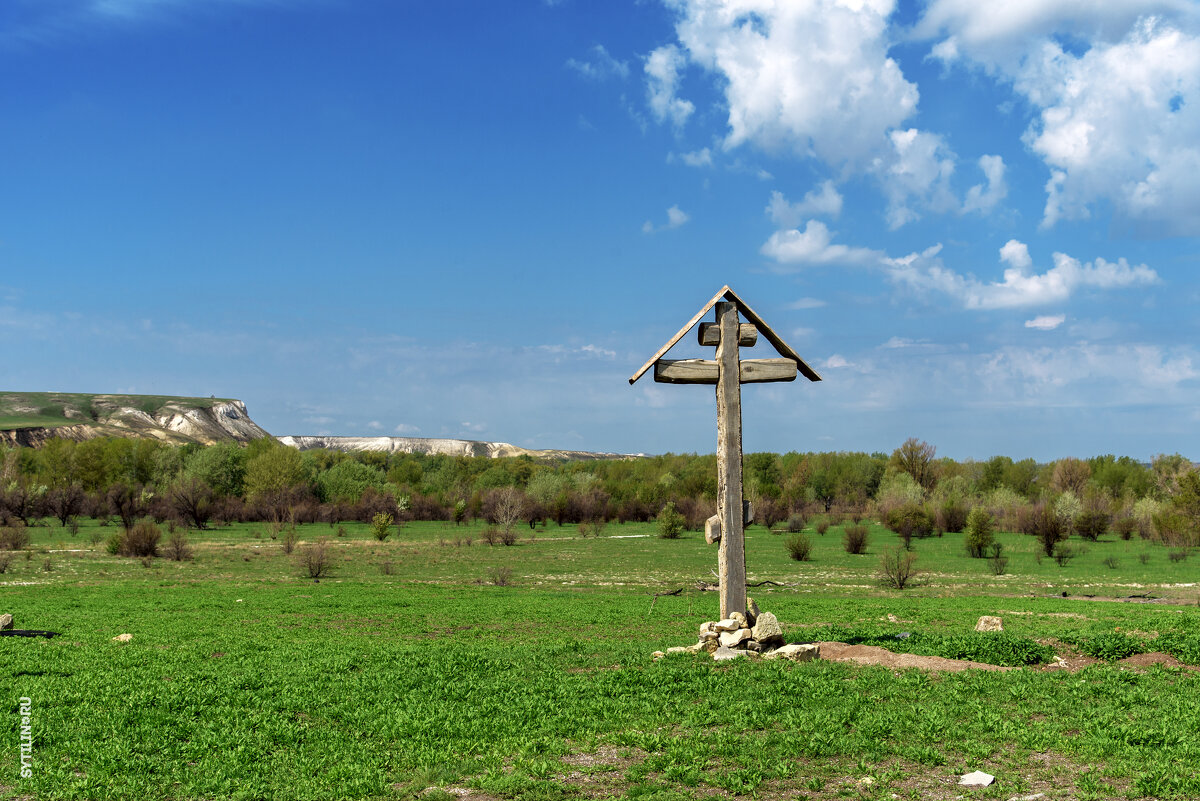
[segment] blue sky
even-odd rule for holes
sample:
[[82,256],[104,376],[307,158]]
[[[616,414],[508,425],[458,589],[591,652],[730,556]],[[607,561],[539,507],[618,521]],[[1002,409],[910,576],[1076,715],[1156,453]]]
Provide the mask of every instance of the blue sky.
[[[0,10],[0,326],[4,389],[237,396],[272,434],[393,434],[497,440],[527,446],[634,452],[715,450],[712,390],[625,380],[725,283],[733,286],[826,380],[744,388],[746,450],[891,450],[912,435],[957,458],[1200,454],[1196,304],[1200,297],[1200,5],[1179,0],[1094,3],[847,0],[680,0],[397,3],[392,0],[6,0]],[[680,343],[676,356],[700,356],[699,347]]]

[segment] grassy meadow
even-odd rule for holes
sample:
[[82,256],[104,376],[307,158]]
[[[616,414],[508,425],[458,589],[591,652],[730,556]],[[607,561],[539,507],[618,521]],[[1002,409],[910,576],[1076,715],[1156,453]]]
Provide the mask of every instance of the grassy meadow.
[[[790,641],[837,640],[1019,666],[1003,672],[938,673],[836,663],[715,663],[703,656],[675,655],[654,663],[651,651],[693,642],[700,622],[717,618],[717,594],[698,589],[698,580],[712,581],[717,555],[698,533],[660,540],[651,524],[608,525],[599,537],[581,537],[576,526],[521,528],[512,547],[485,544],[480,526],[412,522],[381,544],[363,523],[301,525],[291,556],[261,523],[189,532],[193,560],[139,559],[108,555],[103,542],[115,529],[84,519],[76,534],[57,526],[33,528],[30,548],[16,552],[0,578],[0,612],[13,612],[18,627],[62,632],[56,639],[0,638],[0,678],[10,710],[0,751],[0,796],[35,799],[705,798],[715,796],[832,799],[1012,798],[1041,793],[1048,799],[1182,799],[1200,796],[1200,674],[1187,668],[1134,668],[1109,660],[1143,651],[1168,651],[1187,665],[1200,665],[1199,555],[1173,561],[1164,547],[1106,537],[1063,566],[1041,557],[1032,538],[1003,533],[1006,574],[994,576],[987,560],[967,557],[960,534],[914,540],[919,582],[903,592],[879,586],[879,557],[898,537],[874,525],[866,555],[844,553],[839,526],[813,539],[812,561],[790,560],[781,535],[754,525],[746,535],[749,580],[777,582],[750,590],[762,609],[777,614]],[[33,775],[20,779],[18,698],[32,700]],[[317,539],[326,539],[331,572],[317,582],[303,574],[296,558]],[[1052,654],[1099,656],[1100,662],[1078,671],[1043,669]],[[992,788],[967,790],[956,785],[959,775],[978,769],[998,777]],[[975,634],[974,623],[983,614],[1002,616],[1005,634]]]

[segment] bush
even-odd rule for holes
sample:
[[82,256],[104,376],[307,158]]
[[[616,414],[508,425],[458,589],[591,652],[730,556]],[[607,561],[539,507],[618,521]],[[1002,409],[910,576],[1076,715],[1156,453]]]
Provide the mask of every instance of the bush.
[[918,503],[908,503],[893,509],[886,514],[884,522],[888,528],[899,535],[907,543],[913,537],[926,537],[932,534],[934,529],[934,520],[924,506]]
[[511,579],[513,571],[511,567],[503,566],[497,566],[489,569],[488,574],[488,582],[495,586],[507,586],[511,583]]
[[1108,632],[1081,641],[1077,644],[1083,653],[1094,658],[1109,661],[1119,660],[1143,652],[1145,645],[1141,640],[1119,632]]
[[301,549],[298,561],[304,574],[313,579],[318,579],[329,574],[331,560],[326,542],[323,538],[315,543],[308,545]]
[[975,558],[983,558],[992,544],[994,537],[994,528],[991,512],[980,506],[972,508],[967,518],[966,529],[964,540],[968,554]]
[[1104,559],[1102,563],[1110,569],[1117,569],[1120,565],[1119,560],[1113,556],[1109,556]]
[[17,524],[0,528],[0,549],[13,551],[23,549],[29,546],[30,538],[27,530],[24,525],[17,523]]
[[1168,558],[1173,563],[1181,562],[1186,560],[1188,556],[1188,553],[1186,549],[1175,549],[1168,552]]
[[881,557],[880,566],[880,580],[885,586],[899,590],[902,590],[911,583],[916,571],[913,566],[917,555],[902,548],[891,548],[885,550]]
[[1119,535],[1121,539],[1127,541],[1131,539],[1133,533],[1138,530],[1138,521],[1131,516],[1123,516],[1114,521],[1113,530]]
[[3,574],[7,572],[11,565],[13,560],[13,555],[10,553],[0,553],[0,574]]
[[685,525],[685,518],[677,511],[673,502],[668,502],[659,513],[657,520],[658,537],[666,539],[675,539],[680,537]]
[[505,546],[510,546],[515,545],[517,538],[517,534],[513,528],[505,528],[500,531],[500,542]]
[[[298,533],[294,524],[284,529],[280,541],[280,545],[284,553],[288,555],[292,555],[298,540]],[[272,537],[274,540],[275,536],[273,533]]]
[[1150,558],[1149,552],[1143,551],[1138,554],[1139,561],[1144,565],[1149,563]]
[[1077,552],[1069,545],[1064,542],[1059,542],[1054,549],[1053,558],[1059,567],[1065,567],[1068,562],[1077,555]]
[[382,542],[386,540],[391,533],[391,529],[394,519],[390,513],[386,512],[378,512],[373,517],[370,526],[373,537],[378,541]]
[[170,559],[174,561],[181,561],[193,559],[193,554],[188,542],[186,534],[183,530],[176,530],[169,535],[164,551],[165,555]]
[[865,553],[868,542],[868,530],[866,526],[861,524],[847,525],[844,530],[843,543],[844,549],[847,553],[859,555]]
[[824,536],[828,530],[831,524],[828,518],[819,518],[815,525],[815,529],[819,535]]
[[785,547],[791,558],[797,561],[809,561],[812,543],[808,537],[801,533],[795,533],[788,536],[785,540]]
[[797,512],[789,515],[787,522],[787,531],[790,533],[798,533],[803,531],[807,522],[805,516],[801,513]]
[[944,532],[955,533],[962,532],[968,523],[968,508],[956,499],[949,499],[938,509],[936,521],[937,529]]
[[483,530],[482,535],[485,542],[490,546],[498,543],[501,535],[499,530],[494,527],[488,527]]
[[140,520],[135,523],[127,530],[117,534],[118,542],[117,553],[122,556],[143,557],[153,557],[158,556],[158,544],[161,538],[161,532],[157,525],[148,520]]
[[1108,513],[1101,510],[1085,510],[1076,516],[1074,522],[1075,531],[1084,539],[1094,542],[1108,530],[1110,519]]
[[991,552],[991,556],[989,560],[989,567],[994,576],[1005,575],[1008,562],[1008,558],[1002,555],[1003,546],[999,543],[992,543],[990,548]]
[[1028,522],[1029,532],[1037,538],[1046,556],[1054,556],[1059,542],[1067,539],[1069,532],[1062,519],[1051,505],[1039,504],[1030,511]]

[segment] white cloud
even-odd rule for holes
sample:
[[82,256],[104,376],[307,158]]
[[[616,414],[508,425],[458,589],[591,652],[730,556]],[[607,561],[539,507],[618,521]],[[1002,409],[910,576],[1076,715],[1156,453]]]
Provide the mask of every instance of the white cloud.
[[969,189],[963,203],[963,213],[976,212],[985,214],[993,210],[995,206],[1007,196],[1007,185],[1005,179],[1005,163],[1000,155],[985,155],[980,157],[978,164],[986,179],[986,184],[976,184]]
[[629,74],[629,67],[627,62],[616,59],[609,53],[603,45],[597,44],[591,48],[589,58],[582,60],[572,58],[565,61],[565,66],[576,71],[583,76],[592,80],[604,80],[610,77],[627,78]]
[[395,433],[403,435],[409,435],[419,433],[420,429],[417,427],[409,424],[401,423],[394,428]]
[[832,235],[826,225],[816,220],[809,220],[802,231],[796,228],[776,231],[762,247],[761,252],[781,264],[814,265],[825,264],[862,265],[877,264],[885,257],[882,252],[864,248],[853,248],[845,245],[832,243]]
[[1052,330],[1060,326],[1066,320],[1065,315],[1061,314],[1057,315],[1042,315],[1026,321],[1024,324],[1026,328],[1042,330]]
[[825,306],[826,302],[817,298],[805,297],[786,305],[786,309],[797,310],[802,310],[818,308]]
[[1050,168],[1042,226],[1049,227],[1064,219],[1086,219],[1100,203],[1110,203],[1117,218],[1150,234],[1194,235],[1200,232],[1200,5],[1182,0],[1140,0],[980,3],[963,0],[934,0],[915,30],[920,36],[945,37],[932,49],[935,57],[979,66],[1011,86],[1033,106],[1034,117],[1024,136],[1025,144]]
[[880,346],[885,349],[898,349],[921,348],[929,347],[931,344],[928,339],[916,340],[894,336]]
[[1100,258],[1085,264],[1063,253],[1053,253],[1054,266],[1042,273],[1032,272],[1033,263],[1026,244],[1011,239],[999,251],[1001,262],[1007,265],[1000,281],[987,282],[961,274],[945,266],[940,258],[941,244],[900,257],[891,257],[881,251],[834,243],[832,234],[823,223],[810,219],[803,230],[791,229],[776,231],[761,248],[761,252],[781,265],[811,266],[816,265],[860,266],[880,270],[893,283],[923,293],[936,293],[951,297],[967,309],[984,310],[1026,307],[1064,302],[1081,289],[1110,290],[1154,285],[1160,280],[1156,272],[1145,264],[1132,266],[1123,258],[1110,262]]
[[806,193],[801,201],[790,204],[780,191],[773,191],[767,209],[768,215],[777,226],[788,228],[795,227],[809,217],[816,216],[839,217],[843,206],[843,198],[831,180],[826,180],[816,188]]
[[706,147],[700,150],[681,154],[680,158],[687,166],[696,167],[707,167],[713,164],[712,154],[710,149]]
[[677,229],[687,223],[690,219],[690,215],[678,208],[677,204],[667,208],[667,222],[660,226],[655,226],[653,222],[649,220],[645,221],[642,226],[643,233],[648,234],[652,234],[660,231]]
[[367,428],[375,430],[380,430],[384,427],[379,421],[373,420],[366,424]]
[[894,130],[889,133],[892,152],[875,160],[873,170],[888,200],[887,220],[890,228],[894,230],[920,217],[920,211],[926,209],[937,212],[943,212],[958,206],[949,184],[955,167],[956,157],[939,135],[914,129]]
[[604,359],[615,359],[617,353],[613,350],[590,344],[580,347],[580,352]]
[[686,60],[680,50],[674,45],[666,45],[656,49],[647,57],[644,69],[647,77],[647,98],[652,113],[659,122],[669,121],[677,128],[682,127],[694,110],[693,104],[676,96],[679,80],[679,73],[686,64]]
[[833,354],[822,363],[822,367],[826,369],[837,369],[853,367],[854,365],[839,354]]
[[[685,51],[689,60],[717,77],[728,113],[725,147],[732,148],[749,143],[770,151],[789,150],[836,164],[849,163],[865,164],[887,148],[887,131],[898,126],[914,112],[918,97],[917,86],[905,80],[897,63],[888,56],[887,20],[894,9],[894,0],[672,0],[668,4],[677,12],[676,33],[683,50],[670,46],[671,77],[677,72]],[[675,84],[648,71],[652,109],[660,120],[671,116],[666,110],[674,96]]]

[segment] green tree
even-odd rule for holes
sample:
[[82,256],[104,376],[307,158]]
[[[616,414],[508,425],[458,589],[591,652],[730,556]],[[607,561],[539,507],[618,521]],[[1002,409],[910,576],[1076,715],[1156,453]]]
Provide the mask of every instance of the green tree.
[[239,496],[243,493],[247,467],[248,450],[235,443],[223,442],[207,446],[196,451],[187,459],[184,469],[184,475],[202,480],[216,494],[222,496]]
[[968,515],[964,541],[969,555],[976,558],[983,558],[992,544],[994,536],[994,527],[992,516],[988,510],[981,506],[975,506]]
[[914,437],[908,439],[892,453],[888,467],[894,470],[908,473],[924,490],[928,491],[932,489],[937,480],[937,466],[934,460],[936,453],[936,448],[928,443]]
[[342,502],[357,503],[369,486],[381,492],[385,489],[386,483],[385,476],[381,470],[353,460],[347,460],[338,463],[320,474],[317,479],[318,497],[325,502]]
[[299,486],[307,487],[311,485],[310,464],[297,449],[281,445],[267,448],[247,462],[245,482],[246,497],[251,501],[258,500],[268,494],[289,490]]

